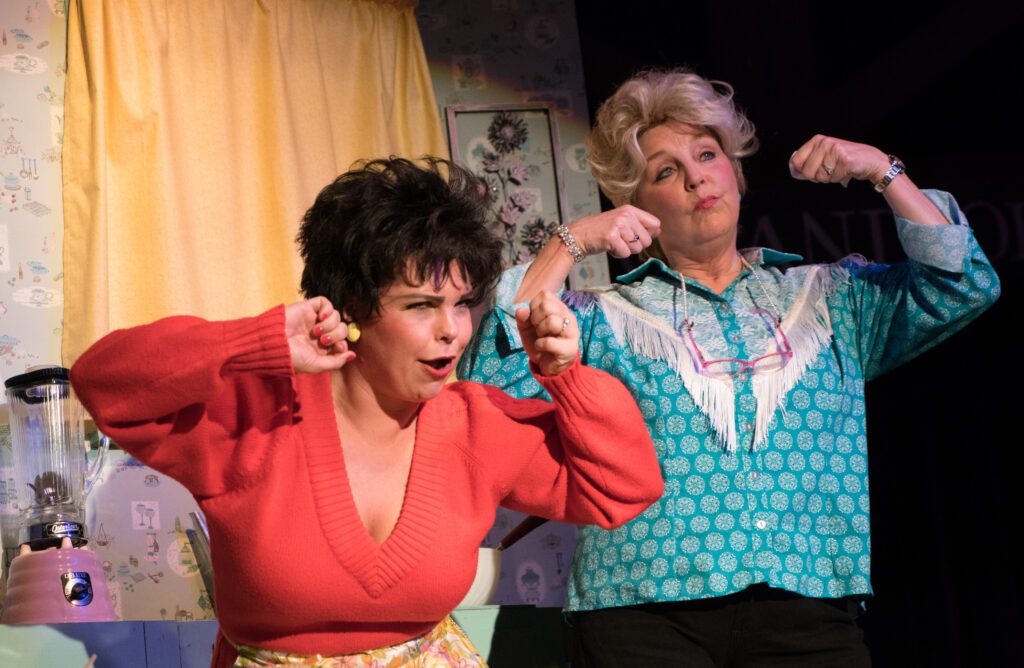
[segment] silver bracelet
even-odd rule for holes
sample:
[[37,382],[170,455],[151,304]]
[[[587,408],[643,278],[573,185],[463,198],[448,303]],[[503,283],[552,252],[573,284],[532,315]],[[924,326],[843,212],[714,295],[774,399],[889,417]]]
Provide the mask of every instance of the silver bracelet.
[[578,264],[587,257],[576,241],[573,235],[563,223],[556,228],[555,232],[571,256],[574,264]]

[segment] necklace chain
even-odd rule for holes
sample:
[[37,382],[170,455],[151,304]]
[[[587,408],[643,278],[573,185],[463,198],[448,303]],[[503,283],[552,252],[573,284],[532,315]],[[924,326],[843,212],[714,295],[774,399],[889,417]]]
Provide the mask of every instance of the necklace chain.
[[[775,316],[776,326],[781,326],[782,318],[779,310],[754,268],[741,254],[737,253],[738,258],[744,267],[749,270],[754,277],[772,308],[773,314]],[[685,281],[685,277],[681,277],[680,283],[682,290],[683,299],[684,323],[688,331],[693,329],[694,323],[688,316],[688,311],[687,290]]]

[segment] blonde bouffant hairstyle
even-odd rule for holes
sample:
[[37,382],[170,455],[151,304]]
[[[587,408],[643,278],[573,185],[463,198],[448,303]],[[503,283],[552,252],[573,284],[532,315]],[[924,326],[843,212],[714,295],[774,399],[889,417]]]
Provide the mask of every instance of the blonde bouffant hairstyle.
[[591,168],[603,193],[617,206],[632,202],[646,164],[638,139],[649,129],[667,122],[683,123],[706,131],[716,139],[732,163],[740,193],[746,193],[746,184],[740,160],[756,152],[758,144],[753,123],[734,105],[732,86],[724,82],[704,79],[689,69],[681,68],[670,70],[649,70],[641,72],[622,84],[614,94],[598,108],[595,125],[587,141]]

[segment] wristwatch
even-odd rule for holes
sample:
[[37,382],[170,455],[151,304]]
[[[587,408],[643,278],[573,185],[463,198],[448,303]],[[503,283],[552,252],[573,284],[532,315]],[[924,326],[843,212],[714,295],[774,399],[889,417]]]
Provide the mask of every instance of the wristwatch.
[[900,174],[905,172],[905,164],[897,157],[890,154],[888,157],[890,161],[890,167],[879,182],[874,185],[874,190],[880,193]]

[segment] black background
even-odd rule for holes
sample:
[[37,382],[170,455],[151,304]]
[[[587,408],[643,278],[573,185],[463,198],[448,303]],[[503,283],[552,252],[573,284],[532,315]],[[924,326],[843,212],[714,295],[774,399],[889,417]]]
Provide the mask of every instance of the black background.
[[[742,203],[740,245],[770,245],[756,224],[767,217],[782,249],[825,262],[848,252],[861,252],[873,260],[894,261],[902,256],[888,220],[883,248],[871,234],[868,212],[886,206],[867,184],[854,183],[848,189],[798,182],[788,176],[787,157],[816,132],[868,143],[901,157],[916,184],[950,191],[958,200],[1001,276],[1003,295],[994,307],[953,339],[868,385],[874,597],[862,622],[876,666],[1017,665],[1024,628],[1021,563],[1017,546],[1024,518],[1021,495],[1024,445],[1017,419],[1024,411],[1018,397],[1022,371],[1019,318],[1024,248],[1024,157],[1019,98],[1024,77],[1024,2],[933,2],[912,7],[893,3],[635,1],[610,3],[575,0],[590,113],[623,81],[643,67],[690,66],[703,76],[734,84],[737,101],[758,128],[761,151],[744,163],[749,189]],[[801,222],[809,215],[828,236],[832,245],[809,233]],[[848,215],[845,237],[840,215]]]

